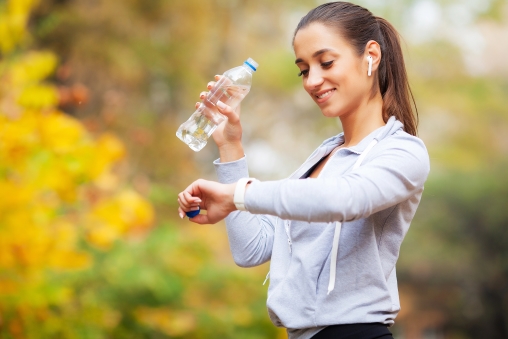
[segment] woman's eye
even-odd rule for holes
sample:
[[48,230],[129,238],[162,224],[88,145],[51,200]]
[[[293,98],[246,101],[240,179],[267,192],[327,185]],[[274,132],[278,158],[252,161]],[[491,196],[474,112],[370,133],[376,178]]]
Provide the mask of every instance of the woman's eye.
[[298,76],[301,77],[302,75],[305,76],[308,74],[309,70],[301,70],[299,74],[298,72]]
[[335,61],[327,61],[329,62],[325,62],[321,63],[321,66],[325,68],[326,68],[330,67],[333,63]]
[[[327,68],[331,67],[334,62],[333,60],[331,61],[321,63],[321,67],[326,68]],[[308,69],[304,70],[301,70],[298,76],[304,76],[304,77],[308,75],[309,71]]]

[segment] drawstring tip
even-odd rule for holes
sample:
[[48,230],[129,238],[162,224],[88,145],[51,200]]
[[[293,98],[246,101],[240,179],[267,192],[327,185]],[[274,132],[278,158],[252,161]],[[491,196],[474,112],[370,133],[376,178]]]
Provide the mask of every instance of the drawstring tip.
[[264,286],[267,281],[269,278],[270,272],[268,272],[268,274],[266,276],[264,281],[262,285]]
[[331,290],[329,289],[327,293],[328,296],[333,289]]

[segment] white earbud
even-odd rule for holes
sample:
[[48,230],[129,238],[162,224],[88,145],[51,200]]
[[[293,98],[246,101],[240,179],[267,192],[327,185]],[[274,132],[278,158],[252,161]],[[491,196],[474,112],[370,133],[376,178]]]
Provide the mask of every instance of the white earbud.
[[372,56],[368,56],[367,58],[369,63],[368,68],[368,76],[371,76],[372,72],[372,66],[373,60]]

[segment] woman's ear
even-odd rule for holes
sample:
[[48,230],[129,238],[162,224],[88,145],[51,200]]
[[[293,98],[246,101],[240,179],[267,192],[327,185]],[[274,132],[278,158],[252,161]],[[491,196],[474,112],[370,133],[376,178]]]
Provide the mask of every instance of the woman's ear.
[[376,41],[372,40],[370,40],[367,44],[366,46],[364,55],[367,68],[368,77],[369,76],[371,76],[372,72],[376,72],[378,68],[381,60],[381,50],[380,46]]

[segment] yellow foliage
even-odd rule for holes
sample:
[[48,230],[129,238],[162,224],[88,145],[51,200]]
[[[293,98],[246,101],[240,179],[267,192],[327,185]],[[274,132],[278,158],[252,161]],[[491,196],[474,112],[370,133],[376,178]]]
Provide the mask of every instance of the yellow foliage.
[[35,84],[52,74],[57,64],[57,57],[52,53],[47,51],[45,52],[32,51],[23,56],[10,66],[10,80],[15,87]]
[[194,330],[196,326],[196,320],[193,313],[185,311],[178,311],[167,308],[155,308],[141,307],[135,310],[134,315],[139,322],[150,328],[155,329],[171,337],[184,335]]
[[[89,134],[80,121],[58,110],[58,93],[53,85],[44,82],[45,78],[53,73],[57,64],[57,57],[51,52],[12,52],[23,42],[26,35],[25,28],[31,8],[36,4],[36,0],[15,0],[0,4],[0,51],[4,57],[0,61],[0,197],[0,291],[0,316],[5,311],[18,315],[8,321],[22,338],[24,320],[36,314],[49,314],[47,307],[51,305],[64,305],[74,293],[70,287],[48,283],[48,271],[84,269],[93,264],[93,257],[79,247],[81,238],[103,248],[109,247],[113,242],[138,230],[149,228],[155,218],[151,204],[134,191],[119,187],[122,180],[115,174],[114,167],[125,155],[125,149],[121,141],[112,134],[105,134],[97,138]],[[182,333],[182,328],[177,328],[176,333]],[[112,323],[118,322],[118,317],[114,318]]]
[[132,190],[123,190],[116,195],[110,198],[105,198],[94,205],[88,218],[87,226],[87,238],[90,243],[102,248],[107,248],[118,238],[133,230],[145,229],[150,226],[154,218],[153,207]]
[[18,98],[18,104],[23,107],[36,109],[43,108],[49,108],[55,105],[58,101],[58,96],[57,92],[54,87],[46,85],[35,85],[24,88]]
[[28,20],[28,16],[31,9],[38,1],[36,0],[16,0],[0,4],[0,48],[1,52],[5,53],[10,51],[24,38],[25,34],[26,24]]
[[45,114],[41,114],[39,118],[39,131],[40,141],[44,147],[58,154],[66,154],[78,151],[80,151],[80,146],[88,143],[87,136],[84,127],[75,119],[57,111]]
[[[109,164],[114,163],[122,159],[125,155],[125,149],[122,143],[112,134],[106,133],[99,137],[96,143],[96,151],[95,160],[93,164],[89,167],[90,175],[94,178],[99,178],[99,175],[105,174],[109,176],[109,179],[113,179],[106,170],[109,166]],[[106,178],[100,178],[104,181]]]

